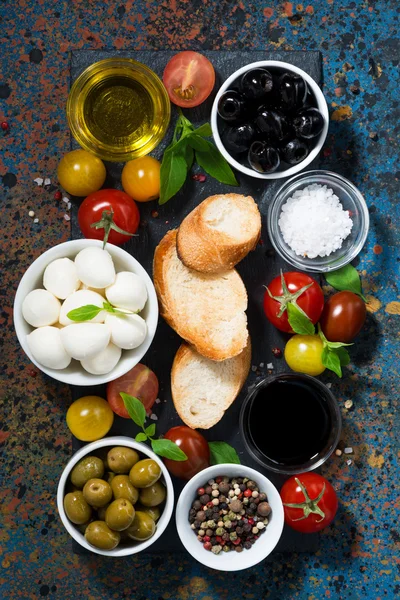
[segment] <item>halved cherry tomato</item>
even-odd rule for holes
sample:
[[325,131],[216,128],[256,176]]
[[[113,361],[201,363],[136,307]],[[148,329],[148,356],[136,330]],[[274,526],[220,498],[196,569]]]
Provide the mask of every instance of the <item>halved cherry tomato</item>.
[[286,272],[274,278],[268,286],[265,292],[264,299],[264,310],[265,314],[271,323],[281,331],[289,333],[294,333],[288,321],[287,311],[286,307],[289,302],[296,303],[298,307],[302,309],[314,324],[318,322],[324,306],[324,298],[322,290],[316,281],[311,277],[303,273],[297,272]]
[[313,533],[321,530],[328,526],[333,520],[336,514],[338,507],[338,501],[336,493],[333,487],[325,478],[318,474],[310,472],[291,477],[284,484],[280,493],[284,507],[285,521],[291,527],[296,530],[305,533]]
[[177,426],[170,429],[163,437],[169,439],[179,446],[182,451],[187,455],[188,459],[184,461],[176,461],[169,459],[164,459],[165,464],[170,473],[182,479],[188,480],[200,471],[210,466],[210,452],[207,440],[197,431],[185,426]]
[[[113,189],[102,189],[87,196],[80,206],[78,213],[78,223],[83,234],[86,238],[104,240],[116,245],[121,245],[130,239],[131,235],[135,234],[139,226],[140,216],[138,208],[132,198],[122,191]],[[90,226],[97,223],[97,227]],[[121,234],[121,230],[125,232]]]
[[323,311],[320,321],[321,328],[326,338],[332,342],[341,342],[350,343],[357,335],[363,326],[366,319],[366,306],[364,301],[358,296],[352,292],[348,291],[341,291],[328,298]]
[[149,413],[158,395],[159,385],[157,377],[153,371],[143,364],[139,363],[126,374],[107,384],[107,400],[113,411],[118,415],[124,418],[130,418],[119,392],[124,392],[139,399],[143,404],[147,413]]
[[210,61],[200,53],[191,51],[183,51],[172,58],[166,65],[163,76],[163,81],[169,95],[171,102],[179,106],[188,108],[197,106],[206,100],[213,89],[215,82],[215,71]]

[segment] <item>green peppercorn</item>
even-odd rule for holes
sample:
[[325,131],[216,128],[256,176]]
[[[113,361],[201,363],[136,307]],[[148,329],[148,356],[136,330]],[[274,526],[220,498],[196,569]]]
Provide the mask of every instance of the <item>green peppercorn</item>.
[[218,527],[215,531],[215,535],[220,536],[221,536],[225,533],[225,529],[222,527]]
[[231,541],[235,541],[238,537],[235,531],[233,532],[231,532],[230,535],[230,539]]

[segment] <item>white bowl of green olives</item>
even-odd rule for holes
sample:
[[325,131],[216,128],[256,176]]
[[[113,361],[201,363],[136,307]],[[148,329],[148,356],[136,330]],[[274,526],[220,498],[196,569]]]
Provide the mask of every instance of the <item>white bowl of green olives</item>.
[[288,63],[277,61],[259,61],[247,65],[233,73],[222,85],[215,98],[211,113],[211,126],[216,146],[227,161],[239,171],[254,178],[265,179],[277,179],[294,175],[302,170],[314,160],[321,150],[327,136],[329,121],[328,107],[322,91],[314,80],[303,70]]
[[174,491],[170,476],[162,460],[145,445],[125,436],[115,436],[96,441],[85,446],[75,453],[66,466],[59,481],[57,496],[57,504],[60,517],[64,526],[73,539],[86,549],[95,553],[107,556],[119,557],[135,554],[144,550],[154,543],[163,533],[171,518],[174,502]]

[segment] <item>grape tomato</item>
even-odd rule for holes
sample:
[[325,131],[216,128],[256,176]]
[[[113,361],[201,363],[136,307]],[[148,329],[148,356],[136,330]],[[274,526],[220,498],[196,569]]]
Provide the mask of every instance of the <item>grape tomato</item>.
[[143,403],[147,413],[151,412],[151,409],[158,396],[159,386],[157,377],[153,371],[143,364],[139,363],[126,374],[107,384],[107,400],[114,413],[124,418],[130,418],[128,412],[120,395],[120,391],[130,395],[137,398]]
[[210,452],[207,440],[197,431],[185,426],[177,426],[170,429],[163,437],[172,441],[189,457],[186,461],[176,461],[169,459],[164,460],[166,466],[170,473],[179,478],[188,480],[200,471],[210,466]]
[[366,319],[366,306],[363,300],[357,295],[349,291],[341,291],[328,298],[325,304],[323,312],[320,321],[321,328],[328,341],[349,343],[357,336],[364,324]]

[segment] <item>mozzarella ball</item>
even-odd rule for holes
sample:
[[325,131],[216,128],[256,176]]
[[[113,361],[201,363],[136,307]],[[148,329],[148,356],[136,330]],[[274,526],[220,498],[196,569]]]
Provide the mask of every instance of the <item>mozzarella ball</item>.
[[90,290],[95,292],[99,294],[105,298],[105,288],[96,288],[90,287],[83,283],[82,282],[79,289],[82,290]]
[[80,287],[81,282],[78,278],[76,266],[74,262],[68,258],[60,258],[49,264],[44,271],[43,282],[44,287],[58,298],[62,300],[66,298]]
[[71,356],[67,353],[61,340],[60,329],[46,325],[35,330],[27,336],[27,340],[28,346],[35,360],[45,367],[59,370],[68,367],[71,361]]
[[79,279],[88,286],[94,288],[104,288],[112,284],[115,279],[115,270],[111,255],[107,251],[97,247],[88,247],[79,252],[75,258],[75,263]]
[[69,325],[60,330],[61,339],[67,353],[75,359],[80,360],[91,358],[105,349],[109,342],[111,333],[109,327],[104,324],[94,323],[78,323],[73,325]]
[[94,375],[100,375],[108,373],[117,365],[122,353],[121,349],[110,342],[105,349],[91,358],[85,359],[81,361],[81,364],[85,370]]
[[116,276],[114,283],[106,288],[106,296],[108,300],[113,306],[134,312],[142,310],[146,303],[148,295],[146,286],[143,280],[137,275],[131,272],[119,272]]
[[42,289],[37,289],[30,292],[25,298],[22,304],[22,313],[25,320],[33,327],[40,327],[52,325],[58,321],[61,307],[61,303],[53,294],[46,290]]
[[147,326],[145,320],[137,314],[128,314],[122,317],[108,313],[105,320],[106,325],[108,325],[111,331],[111,342],[122,349],[132,349],[141,345],[145,339],[147,334]]
[[[63,303],[60,311],[59,320],[62,325],[70,325],[77,322],[68,318],[67,315],[70,311],[88,305],[94,305],[102,309],[105,299],[99,294],[90,290],[78,290],[69,296]],[[93,318],[85,322],[92,323],[103,323],[105,318],[105,311],[101,311]]]

